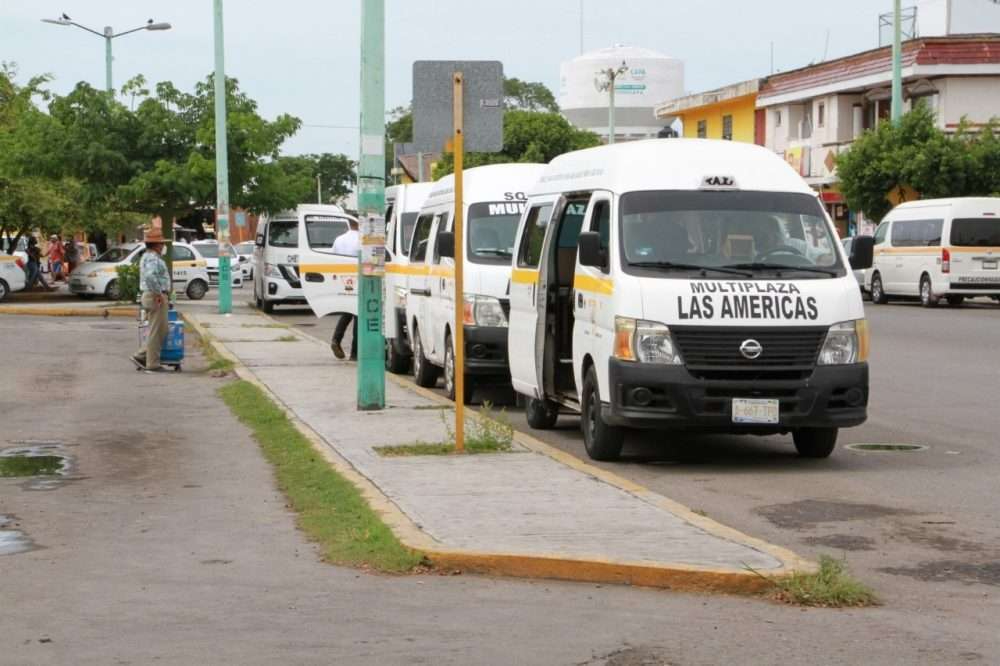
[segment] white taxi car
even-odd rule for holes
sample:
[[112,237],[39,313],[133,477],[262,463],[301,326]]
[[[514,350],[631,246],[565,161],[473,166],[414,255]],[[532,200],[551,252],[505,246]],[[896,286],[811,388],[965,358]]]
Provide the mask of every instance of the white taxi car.
[[[118,266],[138,263],[145,249],[144,243],[130,243],[112,247],[92,261],[81,264],[71,274],[70,291],[83,298],[102,296],[110,300],[120,300],[121,294],[117,271]],[[185,294],[190,300],[201,300],[209,289],[209,278],[206,261],[195,248],[186,243],[176,242],[172,244],[171,253],[173,264],[173,283],[175,292]]]
[[[203,240],[190,243],[206,261],[210,284],[216,287],[219,283],[219,242],[215,240]],[[231,279],[233,287],[242,288],[245,277],[242,264],[246,263],[246,259],[240,256],[233,245],[228,244],[231,269]]]
[[4,301],[12,292],[23,290],[26,285],[26,275],[22,266],[22,262],[17,256],[0,254],[0,302]]

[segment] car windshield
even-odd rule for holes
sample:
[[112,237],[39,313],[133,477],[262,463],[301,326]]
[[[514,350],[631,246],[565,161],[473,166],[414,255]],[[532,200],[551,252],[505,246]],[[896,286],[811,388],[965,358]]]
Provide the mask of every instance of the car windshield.
[[415,212],[401,214],[400,218],[401,224],[401,240],[402,244],[401,253],[405,256],[409,256],[409,247],[411,238],[418,214]]
[[252,255],[254,251],[255,246],[253,242],[245,242],[239,244],[235,246],[236,250],[239,255]]
[[805,194],[760,192],[682,191],[645,191],[628,193],[621,197],[621,253],[624,266],[657,273],[668,278],[673,271],[709,271],[705,277],[725,277],[718,269],[741,270],[754,277],[772,277],[777,273],[793,272],[816,277],[844,275],[837,247],[837,241],[816,198]]
[[519,220],[525,204],[517,201],[510,202],[476,203],[469,205],[467,254],[470,261],[477,263],[509,264],[513,255],[514,241]]
[[213,243],[211,244],[205,243],[207,244],[194,244],[193,247],[205,258],[218,258],[219,254],[218,245]]
[[126,259],[133,250],[133,248],[121,247],[112,247],[92,261],[103,263],[117,263]]
[[290,220],[282,220],[269,222],[268,228],[269,244],[274,247],[294,248],[298,248],[298,222]]
[[1000,247],[1000,218],[967,218],[953,220],[950,239],[952,245],[963,247]]

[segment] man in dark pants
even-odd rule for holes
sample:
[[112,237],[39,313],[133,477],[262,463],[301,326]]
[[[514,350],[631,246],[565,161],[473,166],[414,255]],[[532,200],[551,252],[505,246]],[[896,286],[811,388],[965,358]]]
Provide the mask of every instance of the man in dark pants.
[[140,287],[142,292],[141,301],[142,308],[146,311],[149,323],[148,335],[144,347],[132,356],[132,360],[148,373],[164,372],[164,368],[160,364],[160,354],[163,342],[168,332],[168,322],[169,296],[171,282],[165,261],[161,258],[165,245],[165,239],[159,229],[153,229],[145,232],[144,239],[147,248],[140,262]]
[[[336,358],[343,359],[345,355],[341,344],[348,325],[353,321],[352,336],[350,355],[350,360],[357,360],[357,317],[350,314],[341,314],[331,341],[331,349]],[[351,219],[349,223],[349,229],[335,239],[332,248],[333,253],[338,255],[351,256],[357,258],[360,250],[360,237],[357,220]]]

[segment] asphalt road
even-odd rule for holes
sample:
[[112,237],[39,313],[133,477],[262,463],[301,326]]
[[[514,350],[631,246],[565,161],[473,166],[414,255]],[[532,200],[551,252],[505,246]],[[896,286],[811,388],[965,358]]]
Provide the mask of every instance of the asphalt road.
[[[0,316],[0,340],[9,390],[0,394],[1,448],[48,441],[71,460],[68,477],[50,486],[20,479],[0,479],[0,514],[10,517],[0,529],[20,529],[32,544],[27,552],[0,555],[0,662],[23,664],[193,663],[550,664],[882,664],[995,663],[999,658],[996,581],[921,582],[911,576],[877,573],[876,561],[909,568],[926,561],[994,562],[996,519],[975,502],[996,485],[980,485],[996,474],[984,434],[976,443],[934,438],[927,453],[878,457],[842,451],[829,461],[807,464],[791,456],[788,444],[769,440],[715,440],[684,445],[689,458],[662,448],[611,467],[741,528],[806,552],[834,552],[832,546],[810,547],[804,539],[833,533],[871,537],[875,551],[848,551],[849,562],[887,598],[881,608],[842,611],[806,610],[755,600],[604,586],[459,576],[377,576],[324,564],[298,531],[254,442],[214,394],[224,380],[199,373],[199,355],[190,349],[186,372],[152,377],[135,372],[125,357],[136,341],[132,321]],[[872,316],[880,337],[895,323],[907,344],[921,335],[913,324],[938,316],[953,336],[967,316],[970,329],[993,326],[1000,311],[934,312],[895,307]],[[565,418],[565,428],[546,434],[547,439],[580,454],[574,419]],[[954,356],[988,373],[991,361],[966,343]],[[300,316],[309,331],[327,336],[331,323]],[[989,397],[970,387],[953,395],[986,403]],[[874,418],[870,437],[905,434],[886,429]],[[760,513],[761,508],[807,501],[811,504]],[[929,368],[941,365],[939,355],[917,357]],[[878,373],[878,384],[899,384],[899,378]],[[936,536],[920,542],[910,528]]]
[[[814,558],[827,553],[847,560],[852,571],[875,588],[886,603],[914,617],[934,617],[936,634],[990,646],[991,661],[1000,662],[1000,439],[1000,412],[995,399],[1000,380],[1000,307],[983,299],[961,308],[924,309],[914,304],[866,305],[872,333],[871,377],[872,397],[867,424],[841,432],[838,449],[829,460],[814,461],[797,458],[790,437],[685,436],[651,432],[632,433],[621,462],[599,465],[679,501],[726,524]],[[505,406],[515,426],[586,461],[577,416],[563,416],[552,431],[531,431],[517,407]],[[279,314],[280,318],[328,340],[333,318],[318,320],[308,312]],[[850,444],[899,443],[927,447],[913,452],[865,452],[847,448]],[[504,392],[480,393],[503,405]]]

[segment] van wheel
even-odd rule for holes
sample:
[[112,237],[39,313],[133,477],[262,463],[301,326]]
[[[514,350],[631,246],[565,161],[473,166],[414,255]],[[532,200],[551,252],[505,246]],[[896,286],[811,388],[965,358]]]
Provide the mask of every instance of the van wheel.
[[965,299],[965,295],[957,295],[953,294],[951,295],[947,295],[946,298],[948,305],[952,307],[959,307],[963,305]]
[[[445,389],[448,398],[454,401],[456,396],[456,383],[455,379],[456,367],[455,355],[453,349],[451,335],[448,334],[445,341],[444,378]],[[466,376],[463,386],[463,404],[470,404],[473,393],[473,386]]]
[[938,297],[933,295],[931,281],[928,275],[922,275],[920,282],[920,301],[922,306],[928,308],[932,308],[936,306],[938,302]]
[[871,287],[871,302],[874,304],[884,304],[888,303],[888,299],[884,291],[881,277],[879,273],[875,273],[872,278]]
[[835,448],[838,432],[838,428],[801,428],[793,432],[793,439],[796,450],[801,457],[818,459],[829,457]]
[[404,374],[409,369],[410,361],[409,356],[401,352],[395,339],[386,338],[385,363],[386,370],[395,374]]
[[544,399],[529,398],[525,408],[525,412],[528,424],[531,428],[544,430],[552,428],[557,422],[559,411],[559,407],[557,403]]
[[430,388],[435,386],[437,381],[439,370],[430,363],[424,354],[419,330],[414,326],[413,338],[414,342],[413,366],[415,383],[420,387]]
[[201,280],[194,280],[188,286],[185,293],[190,300],[200,300],[204,297],[208,290],[207,285]]
[[604,422],[601,413],[601,403],[596,373],[592,365],[586,373],[583,386],[583,400],[581,418],[581,424],[583,431],[585,448],[589,457],[599,461],[613,461],[619,458],[623,446],[624,432],[622,428],[610,426]]

